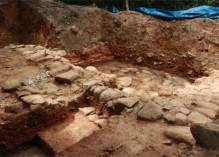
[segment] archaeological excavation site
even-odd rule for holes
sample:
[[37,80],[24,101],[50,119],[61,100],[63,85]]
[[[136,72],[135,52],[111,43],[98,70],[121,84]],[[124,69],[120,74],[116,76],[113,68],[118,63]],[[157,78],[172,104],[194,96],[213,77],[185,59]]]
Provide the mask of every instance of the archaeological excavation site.
[[219,157],[219,19],[205,18],[177,19],[171,19],[144,14],[136,11],[122,11],[115,13],[93,6],[72,5],[52,0],[0,0],[0,156],[5,157],[155,157]]

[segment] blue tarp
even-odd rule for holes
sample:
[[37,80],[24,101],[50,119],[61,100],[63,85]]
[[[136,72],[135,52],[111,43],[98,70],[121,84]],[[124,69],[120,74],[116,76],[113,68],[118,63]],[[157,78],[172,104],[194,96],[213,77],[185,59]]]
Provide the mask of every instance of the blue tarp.
[[[198,6],[200,7],[191,8],[186,10],[174,11],[159,9],[151,8],[139,7],[132,10],[137,11],[146,14],[168,18],[175,19],[192,18],[207,18],[218,19],[219,17],[219,9],[218,7],[206,6]],[[120,11],[115,7],[113,7],[113,12],[116,13]]]

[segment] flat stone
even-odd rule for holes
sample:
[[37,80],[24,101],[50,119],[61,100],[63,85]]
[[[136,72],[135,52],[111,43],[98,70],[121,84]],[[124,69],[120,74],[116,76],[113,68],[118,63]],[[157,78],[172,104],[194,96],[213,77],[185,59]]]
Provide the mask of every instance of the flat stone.
[[30,104],[36,105],[39,104],[44,104],[46,102],[44,98],[40,95],[27,95],[29,96],[25,96],[21,98],[25,103]]
[[161,118],[162,118],[163,114],[160,107],[156,104],[150,101],[151,102],[149,102],[143,106],[143,108],[139,111],[137,115],[139,116],[137,117],[144,120],[148,120],[155,121]]
[[193,110],[197,111],[202,114],[212,119],[214,119],[216,115],[216,112],[214,110],[205,108],[196,108]]
[[23,103],[19,102],[8,106],[5,106],[5,112],[8,113],[20,113],[23,109]]
[[90,121],[94,122],[99,119],[97,114],[95,114],[87,116],[89,120]]
[[9,91],[14,90],[20,87],[21,87],[21,81],[19,80],[8,80],[10,81],[6,81],[3,86],[2,89],[5,91]]
[[93,107],[82,107],[84,108],[79,108],[79,111],[85,115],[86,116],[94,112],[95,110],[95,108]]
[[72,70],[69,71],[55,76],[56,81],[60,82],[61,83],[71,83],[75,81],[79,76],[80,75]]
[[69,65],[63,64],[65,65],[61,65],[55,68],[51,69],[52,70],[48,73],[52,76],[55,76],[62,73],[69,71],[70,67]]
[[123,87],[129,87],[132,83],[132,78],[130,77],[122,77],[118,78],[118,82],[117,80],[118,85],[122,86]]
[[219,125],[217,124],[211,123],[207,123],[205,124],[193,124],[191,127],[191,132],[195,139],[199,145],[208,149],[219,150]]
[[114,105],[116,103],[122,104],[126,107],[131,108],[137,103],[139,99],[136,97],[129,97],[127,98],[119,98],[113,101]]
[[187,118],[187,116],[185,114],[181,113],[177,113],[175,116],[175,123],[178,125],[186,125],[188,123]]
[[207,117],[202,114],[198,113],[200,112],[195,111],[191,112],[188,116],[188,120],[192,123],[205,123],[213,121],[211,119]]
[[186,108],[180,108],[180,110],[179,111],[184,114],[187,115],[190,113],[190,110]]
[[104,91],[101,93],[99,98],[101,102],[108,102],[108,101],[116,99],[122,97],[124,95],[123,92],[119,91],[121,90],[109,88],[108,89]]
[[192,135],[190,131],[190,127],[180,126],[174,126],[170,127],[170,126],[164,131],[164,135],[170,138],[179,142],[184,142],[191,145],[195,145],[195,140]]

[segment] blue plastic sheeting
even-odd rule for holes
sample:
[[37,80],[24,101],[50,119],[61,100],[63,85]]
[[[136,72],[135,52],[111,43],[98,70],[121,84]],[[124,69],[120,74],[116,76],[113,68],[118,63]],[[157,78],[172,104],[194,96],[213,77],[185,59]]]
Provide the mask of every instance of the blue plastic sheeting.
[[[219,9],[218,7],[206,6],[198,6],[200,7],[191,8],[186,10],[174,11],[159,9],[151,8],[147,8],[143,7],[135,8],[134,10],[142,13],[151,15],[174,19],[192,18],[207,18],[218,19],[219,17]],[[116,13],[120,11],[115,7],[113,7],[113,12]]]

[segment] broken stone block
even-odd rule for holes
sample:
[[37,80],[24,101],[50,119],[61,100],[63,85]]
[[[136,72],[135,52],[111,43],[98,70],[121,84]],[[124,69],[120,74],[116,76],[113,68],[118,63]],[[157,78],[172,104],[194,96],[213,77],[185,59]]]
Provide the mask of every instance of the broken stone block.
[[57,67],[52,69],[51,70],[49,73],[51,76],[55,76],[62,73],[69,71],[70,67],[69,65],[61,65]]
[[69,71],[55,76],[56,81],[60,82],[61,83],[72,83],[79,77],[78,73],[77,73],[72,70]]
[[36,105],[39,104],[44,104],[46,102],[44,98],[42,97],[44,96],[38,95],[27,95],[29,96],[25,96],[21,98],[25,103],[30,104]]
[[21,87],[21,81],[19,80],[8,80],[10,81],[6,81],[3,86],[2,89],[5,91],[9,91],[14,90],[20,87]]

